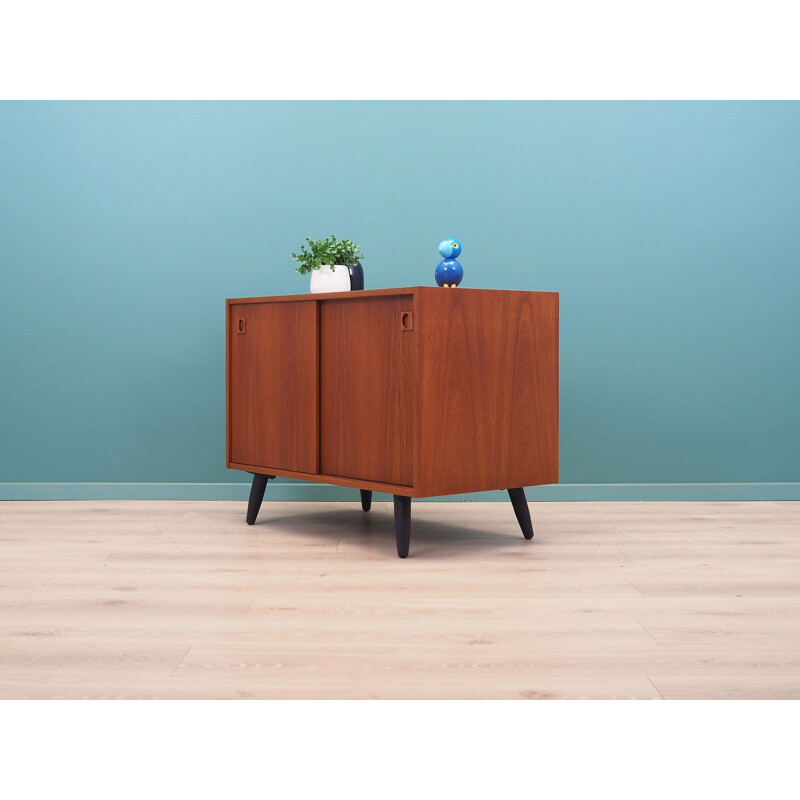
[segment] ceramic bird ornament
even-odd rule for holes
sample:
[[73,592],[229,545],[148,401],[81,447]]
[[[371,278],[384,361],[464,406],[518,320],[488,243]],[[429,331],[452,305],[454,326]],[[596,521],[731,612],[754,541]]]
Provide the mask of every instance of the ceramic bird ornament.
[[438,265],[435,272],[436,283],[441,287],[448,288],[455,288],[459,285],[463,278],[463,269],[456,257],[461,254],[462,248],[461,243],[456,239],[445,239],[439,245],[439,252],[443,257],[443,259]]

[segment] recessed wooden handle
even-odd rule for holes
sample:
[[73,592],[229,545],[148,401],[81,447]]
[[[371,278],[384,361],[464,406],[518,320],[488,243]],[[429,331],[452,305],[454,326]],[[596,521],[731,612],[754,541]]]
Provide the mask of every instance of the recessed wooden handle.
[[236,330],[237,334],[246,334],[246,318],[237,318],[236,326]]
[[413,320],[413,311],[405,311],[401,313],[400,318],[400,322],[401,330],[406,331],[413,331],[414,327]]

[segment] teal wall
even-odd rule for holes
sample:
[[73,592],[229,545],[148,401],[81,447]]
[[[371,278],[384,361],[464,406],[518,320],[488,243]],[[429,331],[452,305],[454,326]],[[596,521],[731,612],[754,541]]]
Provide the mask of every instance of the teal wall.
[[[224,297],[307,292],[308,279],[293,272],[289,254],[307,236],[338,234],[361,244],[368,288],[432,283],[439,239],[457,235],[464,245],[465,286],[561,292],[561,477],[564,484],[680,484],[677,497],[709,494],[688,484],[764,484],[777,497],[800,495],[800,103],[734,102],[294,102],[20,103],[0,103],[0,480],[4,497],[93,496],[89,484],[115,482],[102,496],[168,496],[169,488],[132,489],[129,484],[198,483],[197,496],[228,496],[219,485],[247,478],[224,468]],[[351,491],[307,485],[296,497],[350,497]],[[615,497],[643,497],[635,488],[615,488]],[[573,486],[571,497],[591,496]]]

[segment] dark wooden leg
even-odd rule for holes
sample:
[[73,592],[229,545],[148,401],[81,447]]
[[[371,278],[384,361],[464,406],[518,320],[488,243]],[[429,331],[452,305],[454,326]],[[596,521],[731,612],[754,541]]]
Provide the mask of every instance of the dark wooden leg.
[[362,509],[366,512],[371,509],[372,495],[372,490],[360,490]]
[[411,504],[411,498],[403,496],[394,495],[394,519],[397,549],[398,557],[404,558],[408,557],[410,538]]
[[255,522],[262,503],[266,487],[269,479],[274,479],[274,475],[254,474],[249,499],[246,520],[248,525],[253,525]]
[[532,539],[534,535],[529,509],[523,488],[513,488],[508,490],[515,514],[523,534],[526,539]]

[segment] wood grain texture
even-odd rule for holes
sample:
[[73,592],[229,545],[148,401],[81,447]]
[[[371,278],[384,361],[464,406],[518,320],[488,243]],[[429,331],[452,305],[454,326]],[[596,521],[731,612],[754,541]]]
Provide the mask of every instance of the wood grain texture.
[[267,499],[255,527],[244,525],[242,502],[144,501],[0,502],[0,698],[517,698],[711,698],[800,699],[800,503],[531,503],[537,538],[524,542],[509,503],[417,503],[413,549],[405,562],[396,559],[391,503],[375,502],[369,515],[354,503],[272,503]]
[[[318,329],[317,306],[315,302],[287,302],[278,304],[229,304],[228,323],[228,441],[228,466],[235,462],[257,465],[268,472],[277,467],[314,474],[318,471]],[[246,320],[246,333],[242,335],[236,331],[238,318]]]
[[420,289],[417,295],[416,325],[420,336],[420,410],[416,488],[425,496],[521,487],[558,482],[558,295],[554,293],[456,289],[458,290]]
[[322,474],[366,480],[409,487],[413,484],[413,457],[416,399],[416,333],[403,327],[403,314],[413,311],[413,296],[400,296],[321,300],[320,309],[320,470]]

